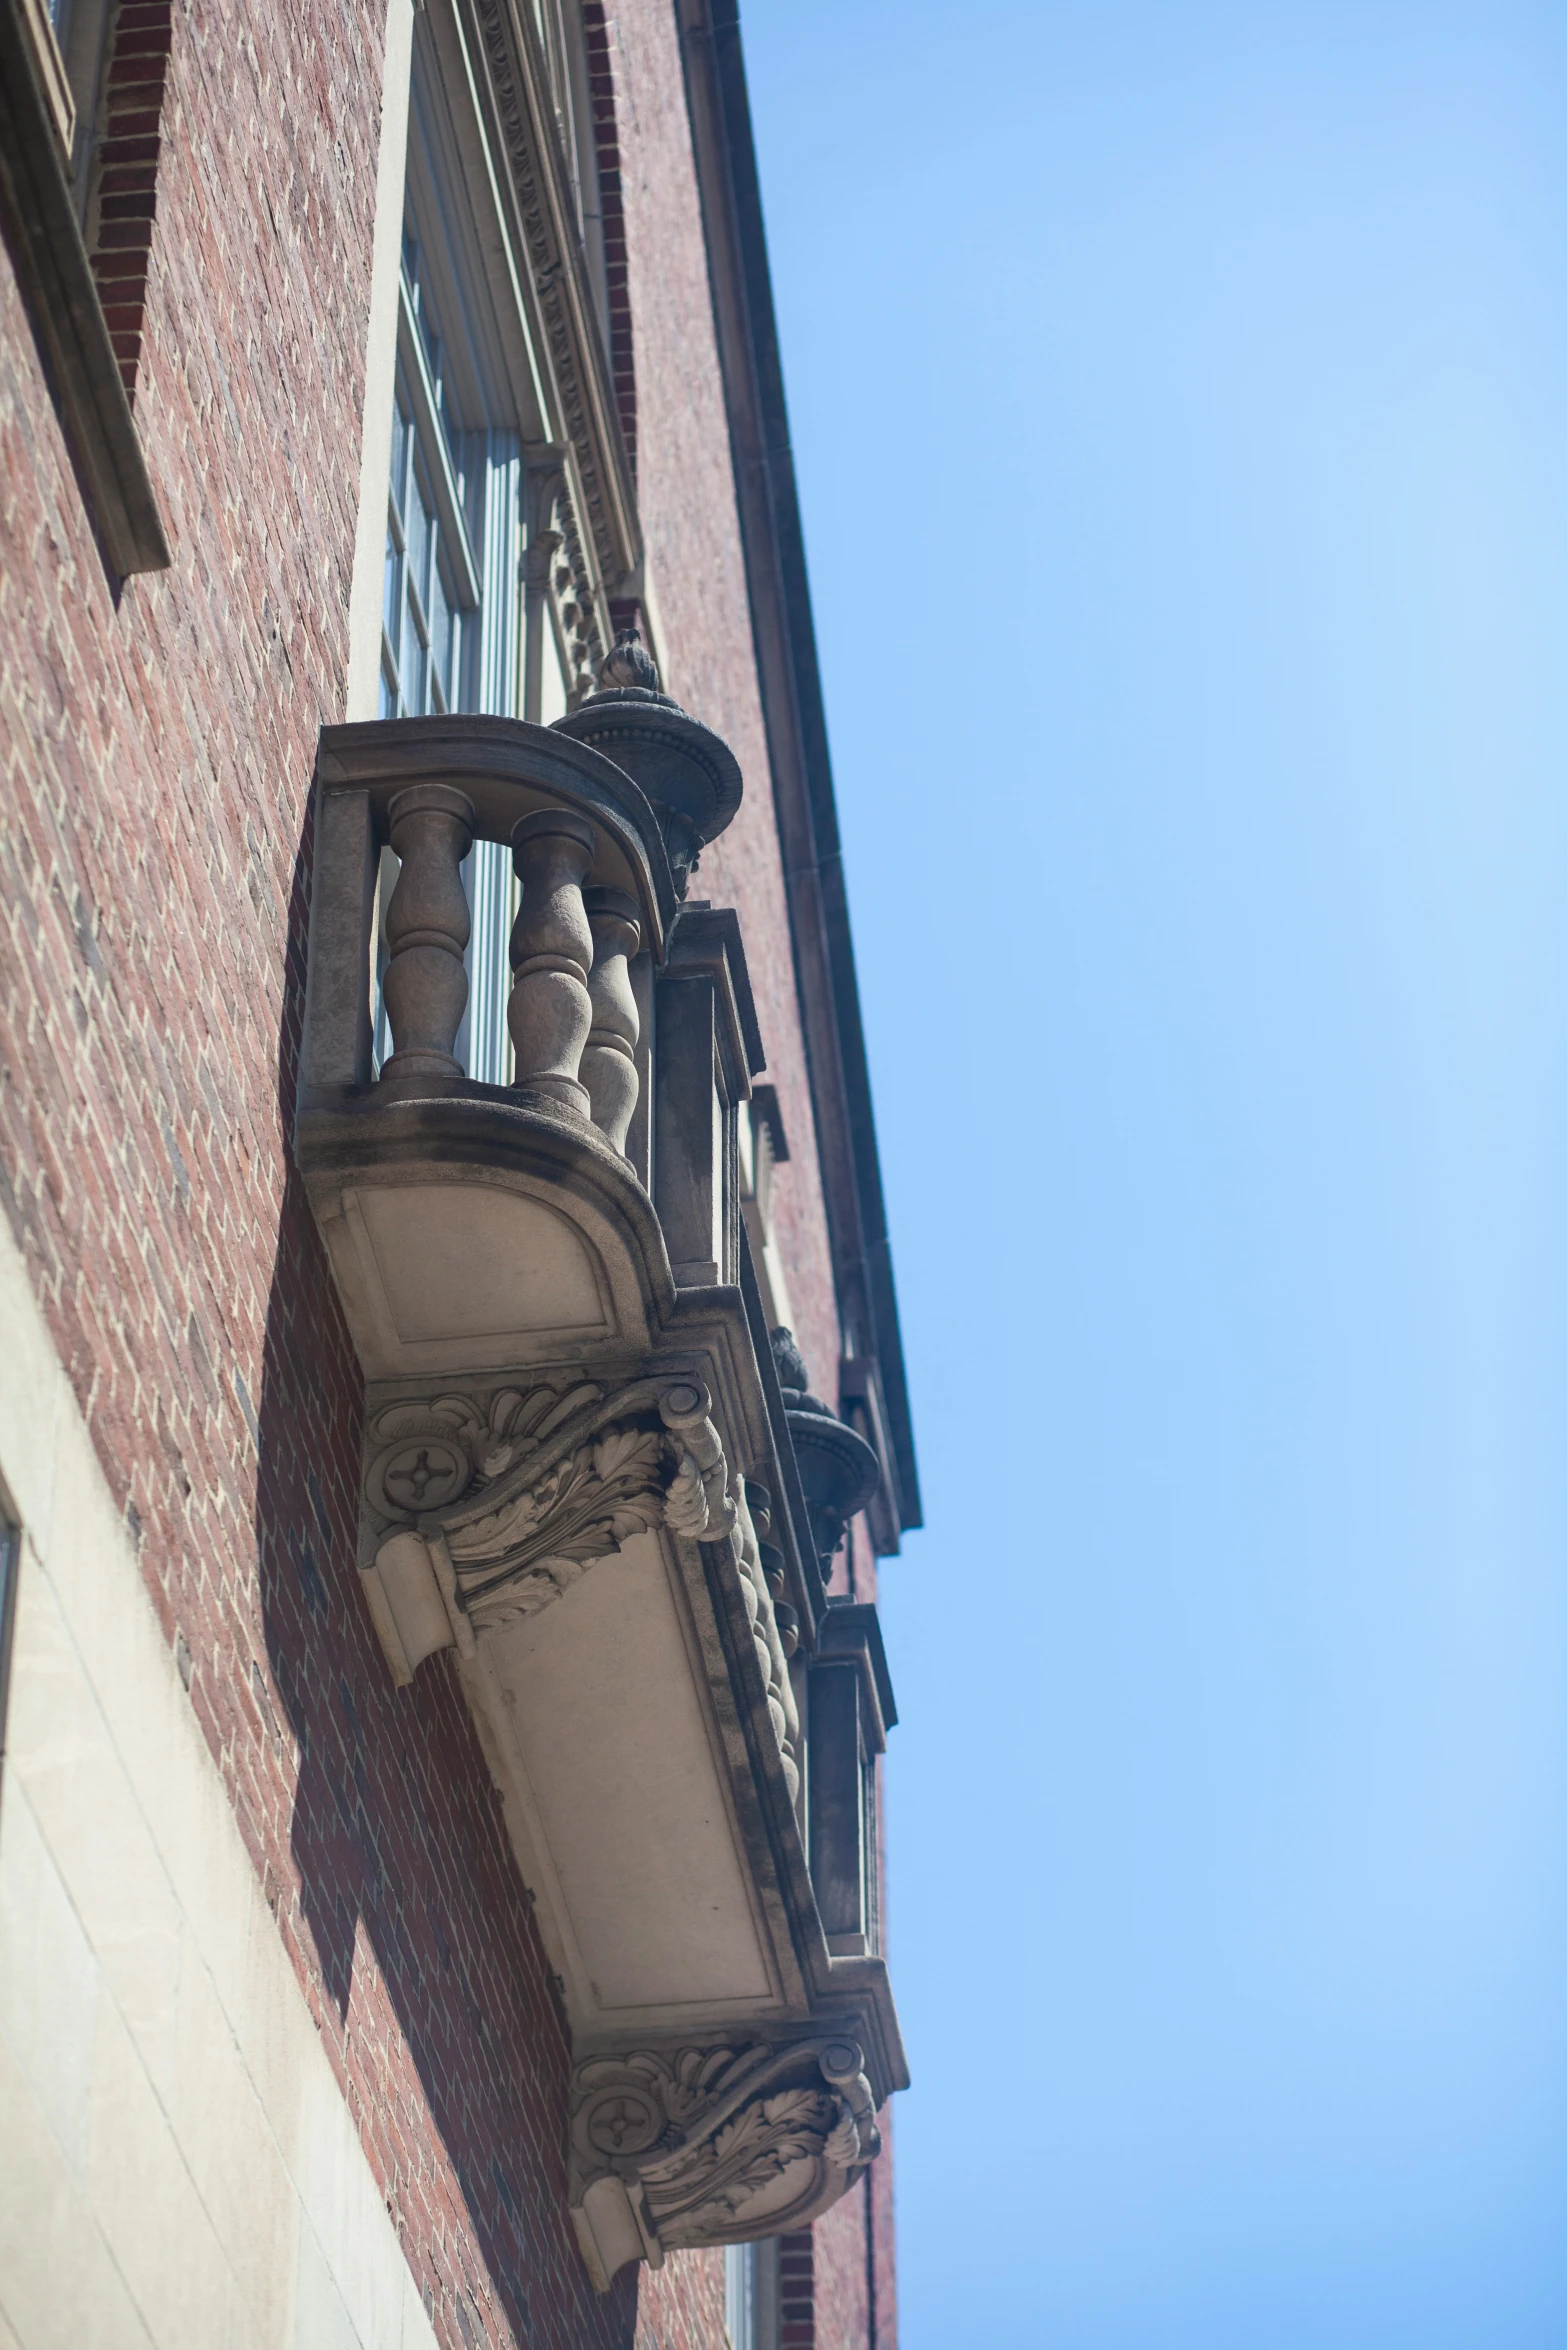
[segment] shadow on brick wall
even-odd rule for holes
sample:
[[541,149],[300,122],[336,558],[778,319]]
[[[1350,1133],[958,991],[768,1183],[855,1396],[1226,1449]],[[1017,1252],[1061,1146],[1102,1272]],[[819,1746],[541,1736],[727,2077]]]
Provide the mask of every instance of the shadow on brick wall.
[[[415,2274],[443,2342],[529,2345],[529,2350],[628,2350],[636,2323],[635,2273],[601,2299],[592,2292],[569,2225],[565,2168],[567,2045],[543,1953],[449,1651],[425,1662],[410,1689],[395,1690],[358,1587],[355,1552],[363,1382],[291,1149],[267,1313],[261,1393],[250,1416],[259,1452],[255,1525],[270,1688],[253,1692],[287,1799],[276,1832],[267,1831],[266,1886]],[[310,836],[308,827],[292,874],[277,1100],[285,1142],[291,1137],[304,1005]]]

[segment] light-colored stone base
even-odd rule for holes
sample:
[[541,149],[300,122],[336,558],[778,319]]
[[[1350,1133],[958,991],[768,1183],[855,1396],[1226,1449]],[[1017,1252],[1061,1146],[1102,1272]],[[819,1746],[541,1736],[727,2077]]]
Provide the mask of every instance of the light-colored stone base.
[[13,1242],[0,1226],[0,1472],[25,1534],[0,1809],[0,2350],[245,2350],[265,2344],[319,2350],[421,2350],[435,2339],[253,1869]]

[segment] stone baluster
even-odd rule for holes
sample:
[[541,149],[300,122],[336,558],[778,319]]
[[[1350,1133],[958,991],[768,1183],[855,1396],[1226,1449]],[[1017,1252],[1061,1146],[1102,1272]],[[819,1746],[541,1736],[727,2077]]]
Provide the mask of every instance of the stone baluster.
[[407,788],[394,797],[389,808],[389,840],[402,865],[385,917],[389,959],[382,988],[394,1047],[381,1072],[383,1078],[460,1076],[463,1072],[453,1050],[467,1000],[468,982],[463,959],[471,929],[460,868],[471,847],[475,817],[470,800],[450,786],[428,783]]
[[589,1093],[592,1119],[618,1153],[625,1154],[626,1139],[640,1089],[635,1054],[640,1031],[638,1011],[627,964],[639,947],[641,934],[640,911],[634,898],[610,887],[593,887],[583,894],[592,934],[593,961],[587,984],[594,1017],[582,1061],[582,1079]]
[[577,1077],[594,1016],[587,980],[593,964],[593,937],[583,902],[582,883],[595,851],[596,834],[589,820],[571,810],[545,809],[523,818],[512,831],[514,865],[521,884],[521,905],[512,933],[510,956],[514,977],[507,1017],[514,1050],[514,1084],[549,1095],[580,1114],[589,1113],[589,1093]]

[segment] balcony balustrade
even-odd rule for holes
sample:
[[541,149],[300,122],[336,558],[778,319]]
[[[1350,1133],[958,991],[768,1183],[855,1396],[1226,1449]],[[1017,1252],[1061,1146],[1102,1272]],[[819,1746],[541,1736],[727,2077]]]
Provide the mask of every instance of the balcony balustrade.
[[[305,1045],[294,1146],[366,1382],[359,1575],[390,1669],[400,1683],[449,1650],[497,1787],[572,2035],[569,2183],[579,2240],[596,2282],[672,2246],[743,2241],[804,2225],[858,2177],[876,2149],[875,2111],[907,2077],[876,1926],[875,1757],[894,1714],[872,1611],[829,1604],[824,1584],[846,1523],[875,1487],[875,1450],[815,1397],[788,1339],[769,1334],[741,1213],[738,1132],[763,1055],[736,916],[686,897],[703,848],[740,805],[740,773],[724,745],[663,695],[640,647],[622,645],[606,666],[611,684],[556,727],[455,716],[325,729],[319,744]],[[465,862],[476,842],[505,844],[519,884],[508,1011],[513,1083],[470,1080],[458,1055],[468,991]],[[391,1050],[375,1067],[377,968]],[[388,849],[400,861],[382,921],[380,875]]]

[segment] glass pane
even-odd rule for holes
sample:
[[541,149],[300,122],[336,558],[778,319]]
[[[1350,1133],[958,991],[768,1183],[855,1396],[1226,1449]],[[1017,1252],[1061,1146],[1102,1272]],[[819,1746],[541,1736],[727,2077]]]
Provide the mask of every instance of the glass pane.
[[390,479],[395,512],[400,519],[406,503],[407,478],[412,424],[399,386],[394,412],[393,433]]
[[395,644],[397,637],[402,598],[402,560],[389,519],[386,537],[383,602],[383,625],[388,639]]
[[429,625],[432,663],[442,705],[449,709],[454,705],[452,652],[455,632],[453,615],[443,576],[443,568],[437,551],[430,582]]
[[754,2263],[752,2245],[725,2247],[725,2305],[726,2327],[731,2350],[754,2350]]
[[403,715],[424,715],[427,708],[427,655],[411,583],[405,603],[400,669]]
[[416,470],[408,520],[408,562],[411,581],[426,612],[428,607],[430,557],[434,538],[434,518]]

